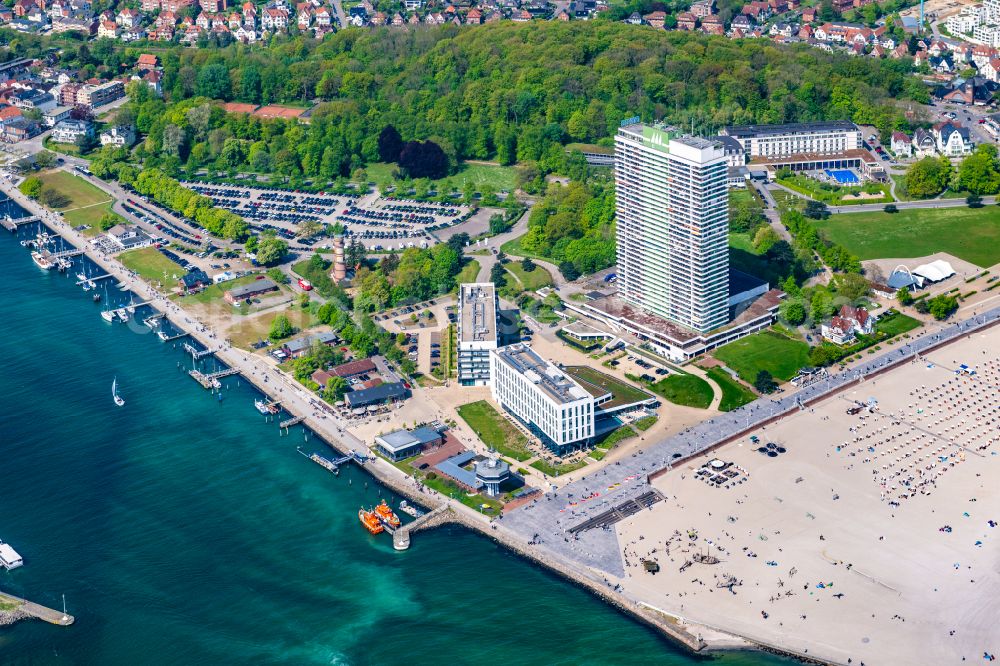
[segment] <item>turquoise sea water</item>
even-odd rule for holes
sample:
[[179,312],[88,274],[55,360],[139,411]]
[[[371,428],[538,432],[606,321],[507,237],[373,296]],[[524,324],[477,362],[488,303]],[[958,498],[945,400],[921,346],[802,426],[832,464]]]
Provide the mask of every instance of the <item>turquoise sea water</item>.
[[[6,283],[0,293],[0,393],[5,401],[0,423],[0,536],[24,555],[26,566],[10,573],[0,570],[0,588],[59,609],[63,593],[77,624],[65,629],[30,620],[0,629],[0,664],[621,664],[686,665],[700,662],[581,590],[513,556],[484,538],[455,527],[417,534],[409,552],[393,552],[389,537],[369,537],[356,520],[357,507],[377,503],[380,493],[398,502],[358,469],[348,468],[336,478],[296,453],[296,447],[324,450],[298,427],[285,437],[253,409],[254,391],[230,377],[221,403],[182,372],[191,359],[139,328],[103,322],[92,299],[64,275],[38,270],[13,235],[0,229],[0,260]],[[760,654],[732,654],[714,662],[730,666],[759,666],[789,662]],[[110,385],[116,374],[127,405],[119,409],[111,402]]]

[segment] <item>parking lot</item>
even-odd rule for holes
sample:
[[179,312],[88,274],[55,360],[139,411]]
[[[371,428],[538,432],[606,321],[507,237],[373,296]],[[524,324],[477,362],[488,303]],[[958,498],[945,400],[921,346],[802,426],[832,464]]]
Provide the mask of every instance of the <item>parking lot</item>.
[[305,222],[343,225],[348,239],[357,239],[371,250],[390,250],[418,246],[426,247],[438,241],[430,234],[438,230],[456,227],[492,213],[463,205],[384,198],[374,192],[358,197],[323,193],[312,193],[193,182],[185,182],[185,186],[212,199],[213,204],[243,217],[255,231],[274,230],[280,237],[306,247],[314,245],[318,240],[299,238],[299,226]]

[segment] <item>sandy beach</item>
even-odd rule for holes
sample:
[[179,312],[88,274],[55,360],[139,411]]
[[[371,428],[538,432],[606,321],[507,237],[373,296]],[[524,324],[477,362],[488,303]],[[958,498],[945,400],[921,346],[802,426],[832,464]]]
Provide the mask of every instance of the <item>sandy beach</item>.
[[[940,348],[922,359],[861,383],[757,432],[757,444],[745,439],[683,464],[652,483],[669,499],[616,525],[625,563],[625,577],[617,581],[629,595],[663,612],[820,660],[846,664],[955,664],[986,661],[1000,653],[1000,597],[1000,454],[1000,328],[995,327]],[[698,471],[716,456],[726,467],[717,474]],[[772,456],[757,451],[770,441],[785,451]],[[661,571],[648,574],[640,560],[657,560]],[[719,560],[715,565],[696,561],[706,554]],[[848,415],[858,402],[867,408]]]

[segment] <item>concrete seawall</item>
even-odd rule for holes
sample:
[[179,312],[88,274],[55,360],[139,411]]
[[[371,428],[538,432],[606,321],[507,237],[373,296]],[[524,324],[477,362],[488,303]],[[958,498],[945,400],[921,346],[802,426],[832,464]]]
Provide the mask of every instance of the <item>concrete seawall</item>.
[[13,595],[0,592],[0,604],[11,607],[11,609],[0,612],[0,625],[11,624],[21,619],[33,618],[42,620],[51,624],[62,626],[70,626],[76,619],[72,616]]

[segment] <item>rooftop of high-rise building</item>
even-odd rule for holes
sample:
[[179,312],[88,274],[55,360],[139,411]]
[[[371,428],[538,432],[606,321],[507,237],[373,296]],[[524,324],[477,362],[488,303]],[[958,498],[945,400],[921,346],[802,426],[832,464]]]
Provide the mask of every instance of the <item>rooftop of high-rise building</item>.
[[496,306],[495,287],[493,283],[469,283],[461,285],[460,295],[461,303],[459,342],[490,342],[497,340],[496,321]]
[[524,344],[517,344],[499,349],[495,352],[500,360],[508,365],[518,373],[523,375],[556,402],[561,403],[570,403],[584,398],[591,397],[589,393],[573,380],[562,370],[552,363],[542,358],[528,346]]

